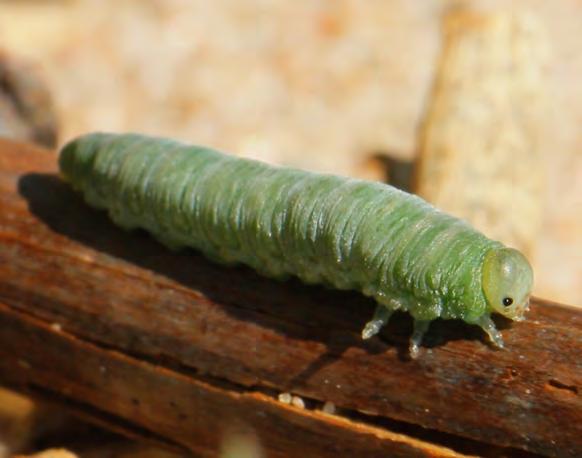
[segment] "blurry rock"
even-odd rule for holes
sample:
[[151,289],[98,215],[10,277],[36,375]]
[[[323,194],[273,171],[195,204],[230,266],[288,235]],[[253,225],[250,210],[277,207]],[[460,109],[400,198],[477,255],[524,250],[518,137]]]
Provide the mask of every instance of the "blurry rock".
[[42,2],[0,2],[0,27],[11,50],[23,49],[41,63],[50,80],[62,125],[62,141],[91,130],[136,131],[173,137],[270,162],[321,171],[349,174],[363,151],[392,150],[412,155],[417,121],[432,74],[432,63],[438,49],[438,25],[432,12],[441,10],[439,4],[401,0],[362,3],[356,0],[340,0],[332,2],[292,2],[183,0],[102,2],[87,0]]
[[149,445],[128,440],[124,440],[116,442],[108,442],[98,445],[91,445],[80,449],[78,455],[84,458],[102,458],[106,457],[117,458],[180,458],[186,456],[184,453],[173,452]]
[[[12,457],[16,453],[32,453],[38,443],[48,444],[40,448],[47,448],[51,445],[56,444],[61,445],[68,438],[80,438],[88,427],[85,423],[74,418],[56,406],[34,400],[26,396],[0,387],[0,458]],[[69,456],[60,454],[55,456]]]
[[444,24],[445,42],[432,97],[421,134],[421,143],[415,178],[415,192],[444,210],[467,220],[489,236],[518,248],[531,255],[538,237],[543,210],[542,154],[546,107],[544,68],[546,60],[546,44],[544,32],[533,16],[525,13],[455,12],[447,16]]
[[[241,424],[235,421],[226,427],[221,443],[219,457],[222,458],[265,458],[266,455],[260,442],[259,438],[251,425],[245,424]],[[293,400],[298,397],[292,396]]]
[[0,389],[0,458],[6,458],[10,456],[12,451],[22,449],[30,440],[33,434],[36,412],[36,406],[34,402],[26,397],[1,388]]
[[57,122],[50,93],[41,76],[32,64],[18,59],[6,53],[0,52],[0,136],[31,141],[50,148],[56,147],[57,137]]
[[65,449],[59,449],[51,449],[30,455],[17,455],[13,458],[77,458],[78,455],[69,451]]

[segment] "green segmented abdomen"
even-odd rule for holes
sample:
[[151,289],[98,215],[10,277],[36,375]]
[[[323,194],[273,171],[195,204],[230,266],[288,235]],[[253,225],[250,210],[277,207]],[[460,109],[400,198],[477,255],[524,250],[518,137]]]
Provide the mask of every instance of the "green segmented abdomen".
[[149,231],[171,248],[192,247],[219,261],[243,263],[272,278],[294,275],[309,283],[326,283],[342,289],[358,289],[390,309],[401,308],[408,310],[418,319],[429,320],[438,316],[463,318],[469,321],[485,313],[486,306],[481,290],[481,265],[487,250],[501,245],[488,239],[460,220],[438,211],[419,198],[384,184],[277,167],[167,140],[149,138],[137,135],[90,134],[71,142],[63,149],[60,159],[61,172],[94,206],[107,209],[115,222],[126,228],[142,227]]

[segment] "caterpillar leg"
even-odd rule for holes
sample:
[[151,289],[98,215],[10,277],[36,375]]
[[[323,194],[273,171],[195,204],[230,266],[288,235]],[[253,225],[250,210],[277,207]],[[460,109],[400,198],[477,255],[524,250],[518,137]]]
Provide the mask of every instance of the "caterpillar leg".
[[488,335],[490,339],[495,346],[499,348],[504,348],[504,343],[501,334],[497,329],[493,321],[489,315],[484,315],[477,323]]
[[377,334],[380,330],[389,320],[394,311],[383,305],[379,304],[376,307],[372,321],[367,322],[362,332],[362,339],[368,339]]
[[413,332],[410,340],[409,349],[410,357],[413,359],[417,358],[419,354],[419,348],[422,342],[424,335],[427,331],[429,327],[431,320],[421,320],[415,319],[414,322]]

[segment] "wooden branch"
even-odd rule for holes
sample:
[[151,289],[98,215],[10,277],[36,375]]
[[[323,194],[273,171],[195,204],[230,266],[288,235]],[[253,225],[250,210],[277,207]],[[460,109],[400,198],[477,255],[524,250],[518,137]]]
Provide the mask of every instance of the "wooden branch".
[[[398,315],[380,337],[363,342],[359,332],[373,312],[374,304],[360,295],[306,286],[297,281],[279,282],[266,279],[245,268],[225,268],[209,262],[195,252],[171,253],[142,232],[127,233],[115,227],[102,212],[93,211],[56,176],[56,154],[4,140],[0,146],[0,382],[48,397],[111,428],[205,456],[212,456],[232,438],[244,437],[274,456],[402,456],[525,455],[515,449],[553,456],[582,456],[582,313],[575,309],[535,299],[528,320],[517,324],[500,323],[508,350],[498,352],[487,344],[480,330],[459,322],[435,322],[419,359],[412,361],[405,356],[411,320]],[[290,392],[303,398],[305,410],[276,401],[280,392]],[[337,416],[320,412],[324,401],[336,404]]]

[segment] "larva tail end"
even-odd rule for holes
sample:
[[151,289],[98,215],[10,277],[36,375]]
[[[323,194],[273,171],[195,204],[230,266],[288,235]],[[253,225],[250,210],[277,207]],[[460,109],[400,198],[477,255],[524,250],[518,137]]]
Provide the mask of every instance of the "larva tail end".
[[73,184],[79,185],[92,171],[91,167],[94,161],[101,144],[111,137],[104,134],[87,134],[72,140],[65,144],[60,151],[58,160],[61,176]]

